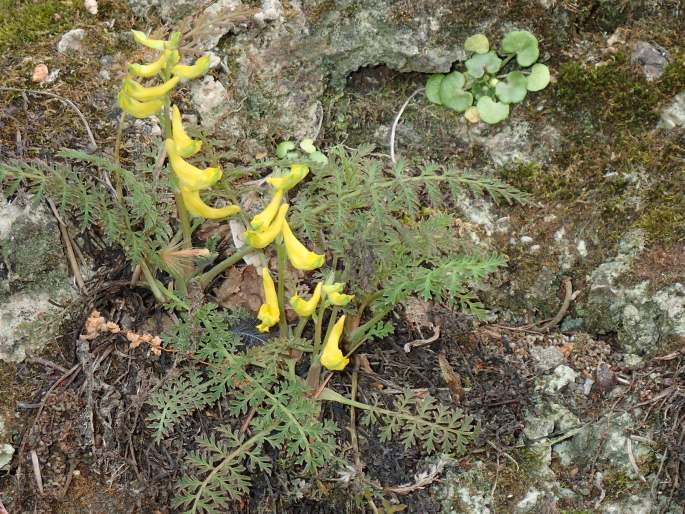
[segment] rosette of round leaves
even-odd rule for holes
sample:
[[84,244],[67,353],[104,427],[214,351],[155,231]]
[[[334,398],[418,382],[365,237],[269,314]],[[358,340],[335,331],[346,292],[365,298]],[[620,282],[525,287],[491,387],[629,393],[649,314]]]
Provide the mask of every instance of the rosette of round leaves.
[[464,44],[464,50],[478,54],[484,54],[488,52],[490,48],[489,42],[487,37],[483,34],[476,34],[467,38]]
[[439,105],[443,105],[440,97],[440,91],[442,82],[446,76],[443,74],[432,74],[428,79],[426,83],[425,89],[426,95],[429,101],[433,103]]
[[495,124],[500,122],[507,118],[509,114],[509,105],[504,103],[494,101],[490,96],[483,96],[478,101],[476,105],[480,120],[481,120],[489,124]]
[[535,36],[531,33],[527,31],[511,31],[504,36],[501,43],[501,47],[502,51],[508,54],[516,54],[516,60],[520,66],[525,67],[530,66],[537,61],[539,54],[538,42]]
[[531,68],[530,73],[527,78],[527,86],[528,91],[535,92],[542,90],[550,83],[550,72],[548,67],[544,64],[536,63]]
[[458,112],[463,112],[473,104],[473,94],[464,90],[466,79],[464,75],[458,71],[454,71],[447,75],[441,80],[439,92],[439,97],[441,104]]
[[513,71],[506,75],[506,80],[497,82],[495,89],[497,98],[502,102],[507,104],[518,103],[524,100],[528,90],[527,87],[527,77],[520,71]]
[[[309,138],[305,138],[300,142],[299,147],[308,157],[312,161],[323,166],[328,163],[328,158],[320,151],[315,147],[313,140]],[[301,159],[302,157],[298,151],[296,145],[291,141],[283,141],[276,147],[276,156],[282,159],[287,158],[291,160]]]
[[494,51],[490,51],[482,54],[475,54],[465,62],[466,69],[471,76],[475,78],[481,78],[486,72],[490,74],[496,74],[500,69],[502,65],[502,61]]

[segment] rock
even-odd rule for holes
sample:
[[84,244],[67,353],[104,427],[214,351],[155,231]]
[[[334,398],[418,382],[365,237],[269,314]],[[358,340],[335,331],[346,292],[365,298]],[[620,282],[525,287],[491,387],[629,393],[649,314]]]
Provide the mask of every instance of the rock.
[[57,49],[59,53],[65,53],[71,51],[78,52],[82,50],[82,41],[85,36],[85,30],[79,28],[77,29],[73,29],[65,33],[58,42]]
[[150,15],[151,11],[159,9],[160,5],[160,0],[128,0],[129,6],[135,15],[141,18],[144,18]]
[[556,367],[564,363],[565,361],[565,357],[557,347],[545,347],[533,346],[530,350],[530,354],[536,362],[537,369],[541,371],[547,371]]
[[49,73],[48,67],[44,64],[41,63],[36,66],[33,71],[32,76],[32,82],[36,83],[40,83],[44,82],[47,78]]
[[678,127],[685,127],[685,92],[681,92],[662,110],[660,120],[657,126],[659,128],[671,129]]
[[553,374],[545,378],[543,388],[546,393],[551,394],[556,393],[568,385],[574,383],[576,378],[578,377],[578,373],[566,365],[559,365],[554,370]]
[[219,120],[226,112],[229,105],[227,101],[227,91],[221,82],[214,79],[211,75],[206,75],[201,82],[195,82],[191,88],[192,101],[200,116],[202,126],[210,129],[215,128]]
[[635,45],[631,57],[631,63],[639,65],[642,69],[644,74],[648,81],[652,81],[658,78],[663,74],[665,69],[668,64],[668,52],[662,47],[643,41],[638,41]]
[[87,12],[92,15],[97,15],[98,11],[98,5],[97,0],[85,0],[84,3],[84,7]]
[[47,214],[42,206],[36,207],[27,202],[24,206],[17,201],[13,203],[0,202],[0,360],[17,361],[23,360],[27,350],[38,347],[42,342],[40,338],[25,339],[18,329],[23,326],[30,328],[31,323],[48,312],[54,311],[55,307],[50,303],[50,299],[59,300],[71,295],[70,279],[67,270],[58,228],[53,217]]
[[15,451],[12,445],[6,444],[0,444],[0,472],[4,468],[8,466],[12,459],[12,457]]

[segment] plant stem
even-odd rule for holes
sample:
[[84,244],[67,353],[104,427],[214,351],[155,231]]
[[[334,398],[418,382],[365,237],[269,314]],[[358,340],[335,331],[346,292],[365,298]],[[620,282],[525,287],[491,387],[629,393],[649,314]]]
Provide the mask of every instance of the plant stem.
[[331,331],[332,331],[334,325],[337,320],[336,319],[339,311],[339,307],[335,306],[332,310],[331,314],[329,318],[329,321],[326,334],[324,338],[323,337],[323,342],[327,341]]
[[181,194],[178,191],[175,195],[175,198],[181,229],[183,236],[183,249],[189,249],[192,247],[192,231],[189,214],[183,201]]
[[388,315],[389,311],[388,309],[383,309],[378,312],[369,320],[354,331],[348,338],[348,340],[352,345],[346,356],[351,355],[362,344],[366,341],[367,334],[368,330]]
[[139,264],[144,275],[148,286],[159,303],[164,304],[166,299],[165,296],[160,289],[157,281],[152,274],[149,268],[144,260],[141,260]]
[[299,321],[293,334],[295,338],[300,338],[306,325],[310,318],[310,316],[306,316],[308,317],[302,317]]
[[[116,136],[114,151],[114,161],[117,166],[120,164],[120,158],[121,146],[123,134],[123,129],[125,122],[126,116],[126,112],[123,110],[119,118],[118,126]],[[117,198],[121,200],[123,197],[123,188],[120,175],[118,173],[114,175],[115,181],[115,187],[117,195]]]
[[279,310],[279,333],[280,337],[287,337],[288,331],[288,327],[285,312],[285,277],[287,256],[285,247],[283,242],[281,241],[275,243],[277,252],[278,270],[278,282],[277,291]]
[[236,251],[234,254],[217,264],[208,271],[199,276],[197,280],[201,288],[204,289],[209,286],[214,279],[224,271],[241,260],[246,255],[252,252],[253,250],[250,246],[246,245]]
[[323,318],[324,313],[327,306],[327,302],[323,299],[320,304],[318,312],[315,320],[314,343],[314,349],[312,359],[312,363],[316,360],[318,360],[318,357],[321,350],[321,337]]

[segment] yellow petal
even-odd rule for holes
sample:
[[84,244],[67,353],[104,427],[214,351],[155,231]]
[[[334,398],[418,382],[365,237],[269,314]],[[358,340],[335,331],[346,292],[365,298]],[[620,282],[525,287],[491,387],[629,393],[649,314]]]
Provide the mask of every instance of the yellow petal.
[[329,303],[335,306],[345,306],[353,299],[355,295],[343,294],[333,291],[327,294]]
[[198,190],[208,188],[219,180],[222,176],[222,170],[218,167],[211,167],[201,170],[184,160],[179,154],[173,139],[166,139],[165,145],[170,164],[178,180],[181,189],[194,190]]
[[181,114],[177,106],[173,104],[172,109],[172,137],[179,155],[185,158],[189,157],[197,153],[201,149],[202,141],[198,140],[194,140],[189,137],[185,131],[182,122]]
[[129,78],[124,81],[124,89],[128,95],[137,100],[144,101],[159,99],[165,95],[178,84],[180,77],[174,77],[169,80],[157,86],[151,87],[144,87],[139,83]]
[[[155,76],[165,67],[170,60],[173,62],[174,58],[171,51],[166,50],[157,60],[147,64],[129,64],[128,68],[130,73],[139,77],[148,78]],[[178,51],[174,51],[173,54],[178,55]]]
[[280,313],[275,285],[268,268],[264,267],[262,270],[264,301],[259,310],[257,317],[262,323],[257,326],[257,328],[260,332],[264,332],[268,331],[270,327],[278,323],[280,317]]
[[287,203],[280,206],[278,213],[272,223],[265,230],[261,231],[249,230],[245,232],[244,237],[247,244],[254,248],[261,249],[267,246],[281,233],[281,229],[285,221],[285,216],[289,206]]
[[146,47],[158,50],[164,50],[165,48],[166,41],[162,40],[154,39],[149,38],[145,33],[136,30],[132,30],[133,37],[136,42]]
[[300,164],[292,164],[289,174],[279,177],[275,177],[271,176],[266,179],[266,182],[273,186],[276,190],[289,190],[306,177],[309,172],[308,166]]
[[250,223],[253,229],[258,231],[265,230],[272,222],[277,213],[283,198],[283,190],[277,190],[273,196],[270,202],[264,210],[253,217]]
[[153,100],[145,102],[141,102],[130,97],[122,89],[118,95],[118,103],[122,110],[137,118],[145,118],[159,112],[163,106],[163,102],[160,100]]
[[297,295],[291,297],[290,304],[296,312],[298,316],[303,317],[311,316],[315,310],[321,298],[322,283],[318,283],[311,298],[306,301]]
[[284,242],[289,260],[292,266],[298,270],[309,271],[321,267],[325,261],[325,256],[310,251],[295,237],[286,221],[284,221],[282,228]]
[[184,79],[193,79],[205,74],[209,69],[210,63],[210,59],[208,55],[204,55],[196,60],[193,65],[185,65],[177,64],[171,69],[171,73]]
[[344,314],[335,324],[324,344],[323,350],[321,356],[320,361],[323,366],[330,370],[343,370],[349,362],[349,358],[345,357],[339,347],[339,343],[344,326],[345,318]]
[[181,189],[181,195],[186,208],[191,215],[197,217],[202,217],[208,219],[220,219],[228,217],[237,213],[240,211],[240,207],[235,205],[229,205],[222,208],[216,208],[209,206],[203,202],[197,190],[190,191]]

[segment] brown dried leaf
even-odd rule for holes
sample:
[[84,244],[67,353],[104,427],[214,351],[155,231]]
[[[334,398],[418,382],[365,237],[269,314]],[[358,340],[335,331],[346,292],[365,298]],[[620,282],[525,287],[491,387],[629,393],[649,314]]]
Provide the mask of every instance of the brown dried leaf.
[[242,308],[256,313],[262,303],[262,280],[254,266],[247,266],[243,268],[230,268],[228,272],[227,277],[219,287],[214,292],[218,302],[224,308]]
[[445,381],[452,394],[452,397],[455,403],[460,404],[464,396],[464,391],[460,376],[457,374],[449,363],[444,351],[438,354],[438,361],[443,380]]

